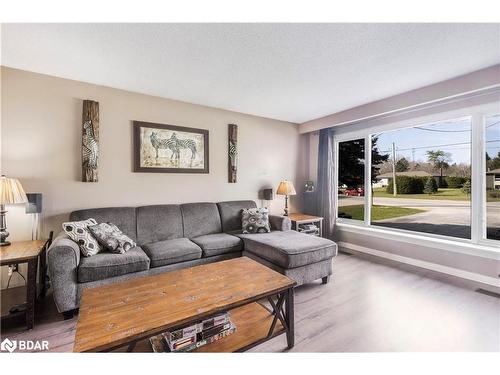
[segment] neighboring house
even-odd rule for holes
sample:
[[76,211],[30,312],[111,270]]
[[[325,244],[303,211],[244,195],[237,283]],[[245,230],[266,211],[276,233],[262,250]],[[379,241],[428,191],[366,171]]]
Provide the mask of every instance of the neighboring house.
[[[376,176],[376,178],[377,182],[373,184],[374,189],[375,188],[380,187],[384,187],[388,185],[389,181],[393,176],[392,172],[388,173],[386,173]],[[423,171],[407,171],[405,172],[396,172],[397,177],[398,176],[402,176],[421,177],[428,177],[433,176],[427,172]],[[439,182],[439,176],[434,176],[432,177],[436,178],[437,182]]]
[[500,190],[500,168],[496,168],[498,169],[491,170],[486,172],[486,188],[489,189]]

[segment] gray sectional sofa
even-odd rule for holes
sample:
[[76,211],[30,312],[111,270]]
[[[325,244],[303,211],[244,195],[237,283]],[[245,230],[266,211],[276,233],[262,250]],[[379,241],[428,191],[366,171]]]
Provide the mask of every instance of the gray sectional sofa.
[[147,275],[151,275],[191,266],[224,260],[244,255],[254,259],[296,280],[299,285],[319,279],[326,283],[332,272],[332,260],[337,252],[336,244],[328,239],[309,236],[291,230],[290,220],[286,217],[270,215],[271,232],[262,234],[241,234],[241,209],[256,207],[255,201],[231,201],[215,203],[192,203],[176,205],[159,205],[136,207],[123,207],[88,209],[71,212],[70,217],[71,222],[93,218],[100,222],[113,222],[127,235],[137,242],[137,246],[124,254],[100,253],[91,257],[82,257],[77,244],[62,233],[54,240],[47,253],[47,262],[57,310],[69,318],[77,308],[84,289]]

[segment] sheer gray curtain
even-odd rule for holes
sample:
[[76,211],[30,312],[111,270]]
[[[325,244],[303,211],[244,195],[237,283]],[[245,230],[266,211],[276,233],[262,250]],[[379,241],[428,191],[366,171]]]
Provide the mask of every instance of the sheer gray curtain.
[[333,237],[334,219],[334,149],[333,132],[329,129],[321,129],[319,137],[318,168],[317,185],[317,211],[319,215],[324,218],[323,225],[323,231],[324,237],[329,238]]

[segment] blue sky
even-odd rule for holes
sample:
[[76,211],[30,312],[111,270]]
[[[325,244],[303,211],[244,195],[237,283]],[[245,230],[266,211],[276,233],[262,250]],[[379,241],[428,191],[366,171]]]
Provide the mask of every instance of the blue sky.
[[[404,157],[411,161],[426,161],[426,150],[442,150],[451,154],[451,163],[465,163],[470,164],[471,122],[469,118],[461,118],[463,119],[450,120],[413,127],[380,134],[379,139],[377,144],[380,151],[390,152],[392,145],[395,141],[397,157]],[[488,119],[486,124],[487,128],[487,140],[500,139],[500,124],[488,126],[500,121],[500,116],[498,115]],[[500,142],[489,142],[487,145],[489,154],[492,155],[496,154],[500,148]]]

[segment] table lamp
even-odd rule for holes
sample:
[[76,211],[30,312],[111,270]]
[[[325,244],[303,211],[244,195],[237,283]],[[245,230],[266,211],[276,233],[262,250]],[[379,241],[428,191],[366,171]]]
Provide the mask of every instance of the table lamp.
[[292,182],[290,181],[285,180],[281,181],[278,187],[276,194],[279,195],[284,195],[285,197],[285,201],[284,216],[288,216],[288,196],[291,195],[296,195],[296,192]]
[[3,175],[0,178],[0,246],[10,245],[10,242],[6,241],[6,239],[9,235],[6,229],[6,222],[5,217],[7,212],[5,209],[5,204],[18,204],[27,202],[27,197],[22,186],[18,180],[13,178],[8,178]]

